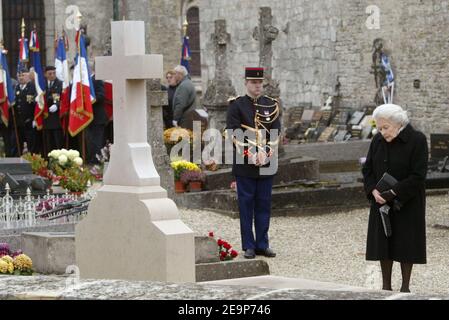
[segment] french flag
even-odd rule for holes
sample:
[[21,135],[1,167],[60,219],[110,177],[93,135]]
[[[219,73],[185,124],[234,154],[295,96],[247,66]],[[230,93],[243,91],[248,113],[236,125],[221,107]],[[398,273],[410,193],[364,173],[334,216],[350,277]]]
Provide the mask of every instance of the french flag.
[[6,57],[7,51],[0,47],[0,112],[1,120],[7,128],[9,120],[9,107],[14,103],[15,97],[10,76]]
[[62,127],[66,132],[68,124],[68,121],[67,121],[70,109],[70,95],[69,97],[70,89],[70,77],[66,50],[67,48],[67,44],[65,35],[64,35],[58,39],[56,50],[56,57],[55,61],[56,73],[57,78],[63,82],[63,90],[61,95],[60,108],[60,114]]
[[190,74],[190,69],[189,62],[191,59],[191,53],[189,43],[189,38],[186,36],[184,36],[183,44],[182,48],[182,52],[181,65],[185,67],[188,71]]
[[36,104],[35,109],[34,118],[36,122],[38,130],[42,130],[43,126],[43,120],[48,116],[48,112],[46,103],[45,94],[46,83],[41,63],[40,48],[37,34],[36,30],[32,30],[30,38],[30,47],[33,66],[32,72],[34,73],[34,79],[35,87],[37,95],[35,101],[36,99]]
[[70,103],[69,126],[68,130],[71,136],[74,137],[87,127],[93,119],[93,103],[95,103],[96,98],[88,64],[87,50],[85,44],[85,36],[78,31],[77,40],[78,53],[75,59],[76,64],[74,69]]
[[29,61],[29,57],[28,40],[23,35],[20,40],[19,38],[19,54],[18,69],[20,70],[22,66],[26,66],[24,65]]

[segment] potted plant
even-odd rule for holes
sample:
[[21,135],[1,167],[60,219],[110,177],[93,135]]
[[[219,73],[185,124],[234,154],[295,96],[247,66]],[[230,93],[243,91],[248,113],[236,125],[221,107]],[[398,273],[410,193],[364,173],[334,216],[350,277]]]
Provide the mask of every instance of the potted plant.
[[170,155],[172,147],[174,146],[184,140],[184,141],[188,140],[190,144],[191,143],[193,138],[193,134],[191,130],[178,127],[174,127],[168,129],[164,131],[164,143],[168,152],[166,153]]
[[181,180],[181,175],[186,171],[201,171],[199,167],[195,164],[194,163],[183,160],[178,160],[180,161],[173,161],[171,164],[172,169],[174,170],[175,186],[175,191],[178,193],[182,193],[186,191],[185,189],[185,185]]
[[79,194],[87,190],[88,181],[92,179],[92,176],[89,171],[83,167],[83,160],[80,156],[79,152],[75,150],[67,150],[63,149],[61,150],[53,150],[49,155],[49,167],[54,174],[56,178],[53,179],[55,183],[59,183],[59,186],[73,193]]
[[202,190],[202,185],[205,181],[206,176],[203,172],[199,171],[184,171],[181,175],[181,182],[185,185],[189,185],[189,191],[192,192],[197,192]]

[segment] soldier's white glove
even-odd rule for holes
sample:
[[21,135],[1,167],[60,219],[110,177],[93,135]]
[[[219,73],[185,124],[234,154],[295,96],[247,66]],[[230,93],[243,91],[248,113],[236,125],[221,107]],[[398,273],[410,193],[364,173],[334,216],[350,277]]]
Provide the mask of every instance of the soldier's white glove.
[[58,111],[58,108],[56,104],[54,104],[49,108],[49,112],[52,113],[56,113],[54,112]]
[[174,120],[173,119],[172,123],[174,127],[178,127],[178,122]]
[[32,128],[36,128],[37,127],[37,123],[38,122],[34,121],[32,123]]
[[259,166],[263,166],[267,164],[267,154],[263,151],[259,151],[257,154],[257,161]]

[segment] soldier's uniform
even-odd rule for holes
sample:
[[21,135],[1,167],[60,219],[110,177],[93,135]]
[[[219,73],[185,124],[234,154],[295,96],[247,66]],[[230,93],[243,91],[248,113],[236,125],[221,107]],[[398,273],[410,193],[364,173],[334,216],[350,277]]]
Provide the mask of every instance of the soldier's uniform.
[[[267,96],[262,96],[255,98],[246,95],[231,99],[227,115],[227,137],[233,139],[234,149],[233,173],[236,178],[240,217],[242,244],[246,258],[254,258],[253,253],[271,257],[275,256],[274,252],[269,248],[268,233],[271,211],[271,200],[273,180],[278,168],[269,165],[277,161],[277,148],[279,140],[281,125],[279,117],[280,108],[277,100]],[[259,152],[269,153],[274,152],[271,162],[263,166],[254,165],[255,154]],[[263,79],[263,68],[246,68],[246,80]],[[276,135],[270,137],[270,130],[275,130]],[[255,223],[255,238],[253,232],[253,219]],[[244,135],[242,140],[242,131]]]
[[14,127],[16,124],[20,147],[20,153],[22,155],[24,143],[27,143],[27,149],[32,152],[34,150],[36,141],[36,134],[33,127],[36,92],[35,87],[33,82],[29,82],[26,84],[18,84],[15,88],[15,101],[13,107],[15,112],[10,112],[9,127],[11,130],[12,135],[10,143],[13,151],[11,152],[12,156],[19,156],[19,152],[17,145],[16,133]]
[[61,149],[63,146],[63,134],[60,116],[60,104],[61,96],[63,88],[63,82],[56,78],[55,80],[50,83],[50,81],[47,81],[47,85],[46,98],[47,107],[49,108],[53,105],[57,105],[57,111],[52,113],[48,111],[48,117],[44,119],[44,123],[43,127],[44,131],[45,141],[44,145],[46,146],[45,152],[50,152],[56,149]]

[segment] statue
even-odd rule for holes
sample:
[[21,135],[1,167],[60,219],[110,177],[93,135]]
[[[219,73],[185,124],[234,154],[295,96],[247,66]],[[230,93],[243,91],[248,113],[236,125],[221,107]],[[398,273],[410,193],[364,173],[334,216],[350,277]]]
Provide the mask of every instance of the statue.
[[380,105],[389,103],[393,103],[394,87],[394,74],[390,62],[388,55],[385,53],[383,45],[383,40],[379,38],[374,40],[373,44],[372,65],[372,72],[374,75],[376,87],[376,94],[374,99],[375,105]]

